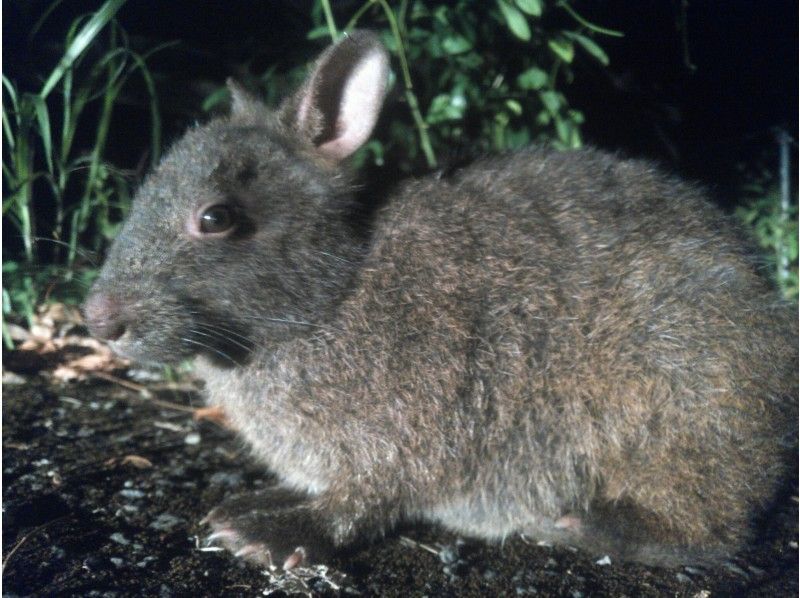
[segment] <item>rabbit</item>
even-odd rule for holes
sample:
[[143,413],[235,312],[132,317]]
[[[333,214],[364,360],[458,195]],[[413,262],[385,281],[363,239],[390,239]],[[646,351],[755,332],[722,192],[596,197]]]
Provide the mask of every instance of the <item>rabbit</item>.
[[401,521],[432,522],[461,534],[493,542],[516,534],[654,566],[720,562],[755,539],[754,519],[770,508],[796,441],[797,317],[763,278],[742,232],[697,188],[649,164],[588,148],[564,153],[541,147],[481,159],[446,178],[431,176],[399,184],[364,226],[346,159],[370,138],[386,94],[390,58],[376,34],[357,30],[322,52],[302,87],[274,112],[231,80],[231,112],[187,131],[144,182],[84,306],[89,330],[123,356],[150,364],[193,358],[210,405],[222,407],[256,458],[281,481],[278,486],[229,499],[206,516],[211,541],[254,563],[291,567],[322,561],[341,548],[379,539]]

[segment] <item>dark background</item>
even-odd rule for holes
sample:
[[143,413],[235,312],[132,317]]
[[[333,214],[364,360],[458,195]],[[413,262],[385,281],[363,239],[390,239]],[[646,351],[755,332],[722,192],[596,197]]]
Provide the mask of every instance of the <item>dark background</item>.
[[[639,157],[655,158],[672,170],[707,184],[723,206],[735,203],[742,165],[761,163],[777,172],[776,126],[786,129],[795,139],[798,123],[798,14],[795,2],[772,0],[688,1],[684,13],[681,0],[575,0],[571,4],[591,22],[624,32],[625,38],[595,37],[612,59],[606,70],[588,61],[575,61],[575,83],[561,87],[571,105],[585,112],[584,137],[589,143]],[[195,120],[206,118],[200,107],[203,99],[230,75],[259,74],[274,63],[288,69],[314,57],[327,40],[308,41],[310,0],[245,1],[241,0],[152,2],[133,0],[123,7],[117,16],[139,50],[177,39],[181,43],[155,55],[149,62],[159,91],[167,143]],[[37,90],[41,85],[36,74],[48,73],[63,51],[65,28],[77,15],[98,8],[100,1],[74,0],[60,4],[33,39],[29,32],[50,1],[3,2],[4,72],[24,89]],[[135,86],[127,89],[121,106],[117,107],[109,159],[122,167],[136,167],[147,148],[148,117],[143,93],[138,97]],[[337,14],[349,15],[361,5],[361,0],[334,2]]]

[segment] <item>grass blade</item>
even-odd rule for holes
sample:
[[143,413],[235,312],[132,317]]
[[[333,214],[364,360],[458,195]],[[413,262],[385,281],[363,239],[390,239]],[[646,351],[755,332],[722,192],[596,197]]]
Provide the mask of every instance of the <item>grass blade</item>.
[[39,94],[41,98],[45,99],[61,79],[66,71],[72,66],[73,62],[77,59],[127,0],[108,0],[103,5],[88,21],[72,41],[64,55],[45,83]]
[[54,173],[52,155],[52,139],[49,115],[46,104],[43,98],[39,96],[31,96],[34,105],[38,127],[38,131],[42,140],[45,152],[45,156],[49,172]]

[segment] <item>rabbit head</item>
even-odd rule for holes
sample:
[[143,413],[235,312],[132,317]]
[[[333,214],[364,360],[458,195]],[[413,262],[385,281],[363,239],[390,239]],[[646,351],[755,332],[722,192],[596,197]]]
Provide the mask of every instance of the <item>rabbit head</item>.
[[113,245],[84,309],[93,335],[108,340],[118,353],[141,362],[167,362],[201,353],[231,366],[246,360],[252,349],[306,331],[311,324],[323,321],[350,287],[362,246],[351,224],[351,183],[342,162],[366,141],[376,122],[384,96],[388,71],[388,55],[374,34],[357,31],[322,53],[302,88],[274,112],[229,80],[232,97],[231,114],[194,128],[176,143],[137,193],[129,219]]

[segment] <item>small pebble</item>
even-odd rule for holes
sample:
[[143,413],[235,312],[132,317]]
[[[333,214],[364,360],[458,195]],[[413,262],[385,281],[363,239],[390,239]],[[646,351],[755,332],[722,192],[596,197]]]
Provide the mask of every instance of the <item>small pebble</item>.
[[86,427],[81,427],[75,435],[79,438],[86,438],[94,435],[94,430],[91,429]]
[[688,574],[693,575],[703,575],[704,572],[702,570],[689,566],[685,566],[684,569]]
[[122,567],[124,563],[124,559],[117,557],[112,557],[109,559],[114,566],[118,568]]
[[82,568],[90,572],[98,571],[103,569],[103,559],[96,555],[91,555],[85,559],[82,564]]
[[119,494],[127,498],[142,498],[146,495],[143,491],[136,489],[124,489],[120,490]]
[[152,556],[146,556],[145,558],[140,561],[136,563],[136,567],[141,568],[145,568],[149,563],[157,560],[157,557],[150,555]]
[[4,370],[2,374],[2,385],[19,385],[24,384],[28,381],[23,377],[13,372],[8,371]]
[[749,579],[749,574],[736,564],[729,562],[725,562],[724,567],[730,571],[745,578],[745,579]]
[[612,562],[610,556],[606,555],[601,558],[594,563],[600,566],[606,566],[611,565]]
[[227,487],[237,487],[242,483],[243,477],[241,473],[237,472],[230,473],[228,472],[217,472],[210,477],[209,482],[211,485]]
[[154,382],[158,382],[164,379],[163,372],[158,370],[154,370],[138,368],[130,368],[127,373],[129,378],[134,381],[139,383]]
[[184,521],[183,519],[168,513],[162,513],[154,521],[149,524],[150,528],[160,531],[169,531],[174,527]]
[[66,554],[65,550],[57,546],[52,546],[50,550],[51,554],[54,559],[61,559],[65,558]]
[[123,534],[119,532],[114,532],[110,537],[111,540],[119,544],[123,545],[127,545],[131,542],[128,541]]
[[200,443],[201,437],[199,433],[194,432],[189,434],[185,437],[184,442],[188,445],[196,445]]
[[451,564],[455,563],[458,559],[458,555],[456,551],[450,546],[446,546],[439,551],[438,556],[441,562],[445,564]]

